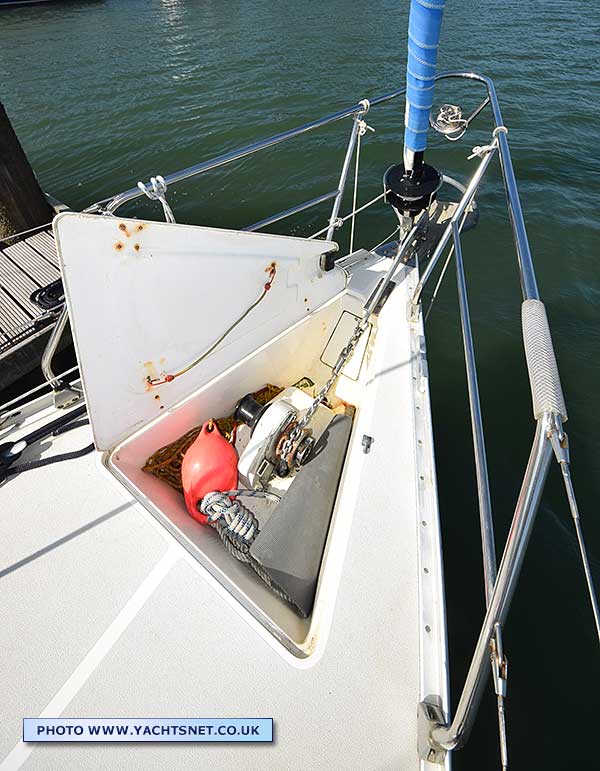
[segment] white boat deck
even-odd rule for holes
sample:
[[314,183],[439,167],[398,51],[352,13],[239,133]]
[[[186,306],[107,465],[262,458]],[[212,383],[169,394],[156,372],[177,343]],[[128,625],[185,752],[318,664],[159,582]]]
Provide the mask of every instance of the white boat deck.
[[[438,768],[417,760],[417,705],[431,693],[447,699],[443,587],[427,377],[423,362],[421,330],[406,323],[405,307],[414,272],[404,268],[401,281],[380,313],[396,321],[379,346],[370,368],[371,408],[360,412],[354,435],[375,437],[369,454],[356,453],[347,474],[355,476],[360,492],[353,515],[338,538],[339,587],[332,617],[315,653],[304,660],[293,656],[214,579],[103,467],[99,453],[23,473],[0,486],[0,632],[1,660],[0,769],[230,769],[390,769]],[[54,717],[274,717],[274,744],[22,744],[22,717]],[[33,447],[24,460],[77,449],[92,441],[88,425]],[[40,409],[9,435],[12,440],[55,414],[41,399]],[[0,428],[0,442],[7,441],[9,430]],[[394,432],[392,453],[389,432]]]

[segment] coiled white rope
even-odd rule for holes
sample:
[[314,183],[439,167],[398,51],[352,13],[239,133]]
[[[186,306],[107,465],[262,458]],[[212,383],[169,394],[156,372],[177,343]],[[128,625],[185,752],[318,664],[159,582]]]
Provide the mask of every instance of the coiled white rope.
[[[212,492],[205,495],[200,503],[199,509],[207,518],[211,525],[221,524],[228,537],[237,543],[250,545],[258,534],[260,528],[256,516],[246,507],[237,500],[231,498],[228,492]],[[241,491],[233,491],[235,495]]]
[[259,522],[254,513],[240,502],[236,500],[238,496],[267,498],[278,502],[280,498],[274,493],[262,491],[238,489],[223,492],[217,491],[207,493],[199,503],[199,509],[208,519],[209,523],[213,526],[219,524],[229,538],[240,545],[244,544],[248,546],[253,542],[260,530]]
[[468,128],[469,124],[468,120],[462,118],[462,113],[459,105],[443,104],[440,108],[439,113],[436,119],[430,118],[430,124],[436,131],[444,136],[450,141],[458,141],[464,134]]
[[294,605],[297,611],[304,617],[304,613],[287,593],[274,584],[270,575],[251,555],[250,548],[260,531],[260,526],[256,515],[237,500],[231,500],[239,496],[268,498],[279,502],[280,498],[275,494],[270,492],[241,489],[228,491],[206,493],[199,505],[200,510],[208,519],[210,524],[218,533],[224,546],[231,555],[238,560],[249,565],[272,591],[286,601]]

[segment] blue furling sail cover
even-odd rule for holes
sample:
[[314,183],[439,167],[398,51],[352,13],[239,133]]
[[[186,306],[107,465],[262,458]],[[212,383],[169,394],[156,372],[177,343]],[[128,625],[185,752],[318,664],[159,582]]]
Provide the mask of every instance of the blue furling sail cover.
[[411,0],[408,38],[407,80],[404,147],[414,152],[424,151],[426,147],[429,122],[429,114],[433,103],[434,83],[441,26],[445,0]]

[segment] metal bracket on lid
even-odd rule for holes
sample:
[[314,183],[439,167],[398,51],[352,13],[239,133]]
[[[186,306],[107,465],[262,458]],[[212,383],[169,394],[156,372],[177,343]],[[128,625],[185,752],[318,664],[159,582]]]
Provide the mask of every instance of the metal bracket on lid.
[[83,398],[83,394],[80,392],[75,390],[66,384],[62,384],[60,388],[54,392],[54,406],[58,409],[65,409]]
[[[418,705],[417,727],[418,755],[421,760],[426,761],[433,764],[444,765],[447,752],[447,750],[437,745],[434,746],[431,742],[431,738],[432,732],[435,727],[446,725],[446,719],[442,707],[438,704],[431,700],[429,701],[425,700]],[[429,697],[431,699],[438,697]]]

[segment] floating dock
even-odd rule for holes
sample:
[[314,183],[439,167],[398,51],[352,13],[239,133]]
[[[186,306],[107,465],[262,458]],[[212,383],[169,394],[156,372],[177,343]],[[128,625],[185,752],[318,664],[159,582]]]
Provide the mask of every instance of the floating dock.
[[[51,227],[13,241],[0,241],[0,389],[13,383],[38,365],[49,331],[53,326],[62,305],[62,291],[57,254]],[[48,294],[42,291],[51,286],[52,290]],[[37,301],[31,297],[38,297]]]

